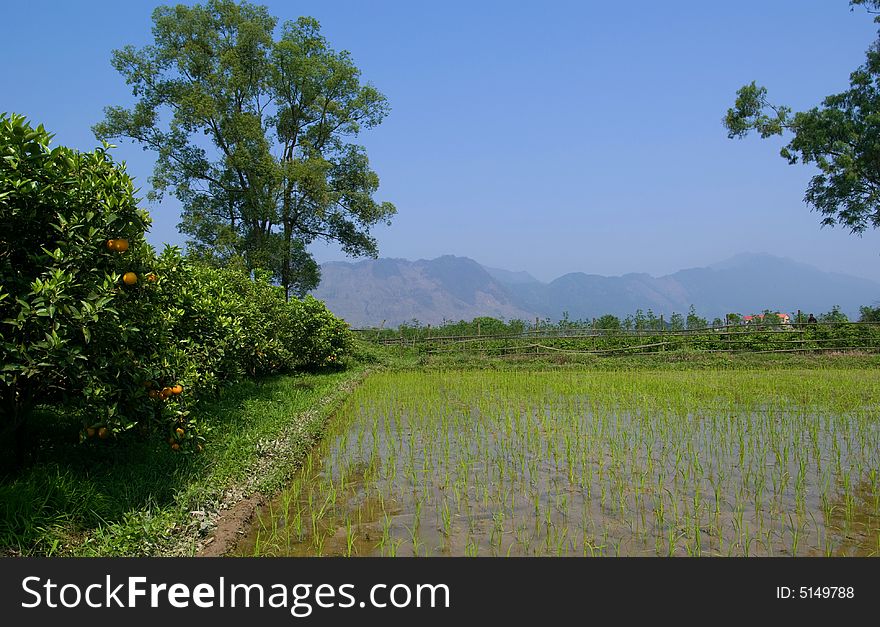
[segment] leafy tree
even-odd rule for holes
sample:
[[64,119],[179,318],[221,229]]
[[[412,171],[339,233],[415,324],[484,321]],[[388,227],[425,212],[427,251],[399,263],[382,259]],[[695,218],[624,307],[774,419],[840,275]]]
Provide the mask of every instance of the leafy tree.
[[[150,221],[147,214],[137,208],[132,182],[122,167],[115,166],[105,147],[86,153],[49,145],[52,137],[41,125],[35,128],[22,116],[1,114],[0,123],[0,345],[0,443],[22,453],[17,440],[35,405],[64,403],[88,412],[93,422],[105,424],[124,408],[127,390],[141,386],[137,364],[145,348],[138,343],[150,335],[141,328],[150,311],[141,305],[135,293],[141,288],[122,281],[126,275],[140,274],[151,250],[142,237]],[[124,249],[117,250],[116,241],[125,242]]]
[[660,320],[655,314],[650,307],[644,315],[644,328],[651,330],[656,330],[660,329]]
[[509,331],[508,325],[501,320],[491,317],[476,317],[473,320],[471,325],[474,333],[478,332],[483,335],[504,334]]
[[[850,229],[852,233],[861,234],[870,227],[880,227],[880,142],[876,141],[880,133],[880,39],[867,52],[866,62],[851,73],[849,90],[826,97],[820,106],[801,112],[793,112],[789,107],[772,104],[767,97],[767,89],[753,82],[739,89],[734,107],[729,109],[724,120],[730,138],[742,138],[754,130],[763,138],[791,133],[791,141],[781,149],[781,156],[791,163],[814,163],[820,171],[810,180],[803,200],[823,216],[822,224],[829,226],[838,224]],[[862,5],[875,10],[880,9],[880,0],[851,0],[850,6]]]
[[200,448],[199,426],[189,409],[199,396],[237,378],[302,368],[337,367],[347,354],[351,337],[346,325],[312,297],[286,302],[282,289],[237,268],[212,268],[185,259],[171,246],[158,256],[144,238],[150,215],[137,207],[133,184],[124,167],[114,163],[105,146],[87,154],[63,147],[50,148],[51,135],[41,126],[34,128],[21,116],[0,114],[0,466],[13,458],[4,449],[14,449],[19,464],[26,446],[23,427],[37,415],[36,408],[46,405],[82,420],[82,438],[113,439],[129,431],[144,434],[166,432],[173,450]]
[[691,305],[688,312],[686,320],[687,328],[690,329],[697,329],[709,326],[707,319],[698,316],[696,312],[695,307]]
[[681,331],[685,329],[685,319],[683,315],[679,313],[673,312],[670,318],[669,324],[672,331]]
[[647,328],[648,321],[645,314],[641,309],[637,309],[635,313],[632,317],[632,328],[635,330],[642,330]]
[[782,323],[782,319],[779,313],[772,311],[766,308],[760,315],[760,326],[778,326]]
[[[852,10],[854,6],[866,6],[868,13],[877,14],[880,10],[880,0],[850,0],[851,10]],[[874,18],[876,22],[880,22],[880,16]]]
[[268,269],[286,292],[302,294],[319,284],[319,268],[306,248],[313,240],[337,241],[348,255],[378,256],[377,243],[370,233],[371,226],[388,221],[396,211],[392,204],[373,200],[380,179],[370,168],[365,150],[351,141],[361,130],[379,125],[390,109],[385,97],[372,85],[363,83],[348,51],[334,51],[320,32],[318,21],[305,17],[283,23],[276,39],[276,21],[263,6],[229,0],[209,0],[205,5],[158,7],[152,14],[154,43],[139,49],[129,46],[113,52],[112,65],[124,76],[138,100],[132,108],[106,107],[104,120],[93,128],[98,138],[129,138],[158,153],[150,197],[159,198],[169,189],[184,205],[180,230],[189,236],[189,246],[199,256],[222,264],[239,255],[250,269]]
[[817,318],[819,322],[827,322],[834,323],[849,322],[848,318],[840,309],[839,305],[834,305],[830,312],[820,314]]
[[594,325],[595,329],[612,330],[620,330],[622,326],[620,319],[614,315],[606,314],[595,320]]
[[861,306],[859,312],[860,310],[859,322],[880,322],[880,307]]

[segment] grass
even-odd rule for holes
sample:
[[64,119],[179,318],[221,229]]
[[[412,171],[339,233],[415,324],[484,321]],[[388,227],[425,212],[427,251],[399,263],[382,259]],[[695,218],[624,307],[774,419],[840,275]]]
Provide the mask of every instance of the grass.
[[363,366],[344,372],[282,376],[240,383],[227,388],[216,402],[203,405],[199,410],[212,426],[204,453],[188,455],[172,452],[163,439],[137,440],[133,438],[87,445],[78,445],[79,419],[47,413],[38,415],[31,423],[28,438],[33,444],[32,461],[17,476],[0,480],[0,555],[191,555],[226,501],[255,492],[273,493],[285,485],[294,469],[322,434],[327,417],[345,396],[345,388],[364,374]]

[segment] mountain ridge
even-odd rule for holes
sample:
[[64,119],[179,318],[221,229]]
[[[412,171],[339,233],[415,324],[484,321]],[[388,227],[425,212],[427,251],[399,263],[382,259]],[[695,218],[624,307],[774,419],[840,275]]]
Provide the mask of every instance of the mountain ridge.
[[432,325],[484,316],[506,319],[563,318],[588,319],[609,313],[624,317],[639,309],[669,316],[672,312],[685,313],[692,304],[703,318],[723,317],[727,312],[757,313],[767,309],[789,312],[822,313],[837,305],[850,316],[857,315],[860,305],[874,305],[880,298],[880,283],[854,276],[824,271],[809,264],[764,253],[742,253],[708,266],[689,268],[657,277],[643,272],[607,276],[581,271],[570,272],[544,283],[525,271],[515,271],[485,266],[470,258],[451,255],[413,261],[398,258],[322,263],[322,282],[312,294],[353,326],[393,326],[414,321]]

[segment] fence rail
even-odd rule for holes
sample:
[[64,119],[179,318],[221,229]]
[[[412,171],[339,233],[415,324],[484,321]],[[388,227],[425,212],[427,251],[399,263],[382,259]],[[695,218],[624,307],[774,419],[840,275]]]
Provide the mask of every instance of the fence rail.
[[880,329],[880,322],[826,322],[820,323],[758,324],[738,324],[677,330],[665,329],[597,329],[579,327],[575,329],[541,328],[531,328],[519,333],[452,335],[445,335],[432,328],[411,328],[404,331],[393,331],[388,329],[358,328],[351,330],[364,339],[382,344],[401,344],[408,345],[431,342],[465,343],[492,340],[533,339],[540,338],[587,339],[599,337],[624,337],[687,336],[711,334],[715,336],[738,336],[756,333],[768,333],[791,334],[803,333],[820,328],[864,328]]
[[[784,353],[816,353],[829,352],[852,353],[875,353],[880,351],[880,345],[874,346],[831,347],[807,349],[802,348],[786,349],[754,350],[722,349],[694,350],[687,354],[707,354],[736,353],[761,354]],[[497,355],[502,359],[506,359],[519,357],[523,358],[550,357],[559,356],[559,352],[519,352]],[[613,354],[614,351],[566,351],[565,354],[576,355],[588,355]]]
[[815,352],[861,350],[875,351],[880,345],[880,323],[847,322],[843,323],[810,323],[771,325],[730,325],[681,330],[540,329],[535,328],[519,333],[464,335],[431,334],[432,329],[410,329],[392,336],[388,330],[358,329],[357,333],[367,341],[428,355],[476,353],[501,357],[520,355],[542,356],[567,354],[598,355],[655,353],[686,350],[693,353],[728,353]]

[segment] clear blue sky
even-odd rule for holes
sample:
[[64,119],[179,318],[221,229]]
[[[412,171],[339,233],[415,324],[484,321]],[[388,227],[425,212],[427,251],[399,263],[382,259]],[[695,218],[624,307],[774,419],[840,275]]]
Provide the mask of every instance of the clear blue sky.
[[[711,263],[740,252],[769,252],[833,270],[880,280],[880,234],[873,232],[859,239],[842,229],[819,229],[819,218],[801,201],[811,168],[787,165],[777,154],[781,141],[728,140],[720,122],[738,87],[754,79],[767,86],[772,100],[800,109],[818,104],[825,95],[843,90],[876,35],[876,26],[862,9],[850,13],[846,0],[745,0],[735,3],[631,0],[627,2],[405,2],[314,0],[265,2],[280,20],[316,16],[333,47],[349,50],[364,76],[388,97],[393,111],[381,126],[359,136],[382,182],[377,198],[394,202],[400,211],[392,226],[376,229],[381,255],[414,259],[449,254],[469,256],[486,265],[529,271],[545,281],[572,270],[612,275],[638,271],[657,275]],[[58,143],[89,150],[96,144],[90,130],[108,104],[131,104],[132,96],[109,62],[112,48],[150,43],[151,10],[162,2],[134,0],[4,2],[0,58],[0,111],[20,112],[54,132]],[[149,207],[155,221],[150,241],[182,244],[177,228],[179,206],[171,199]],[[154,154],[124,143],[115,152],[146,192]],[[332,246],[314,248],[319,261],[345,258]]]

